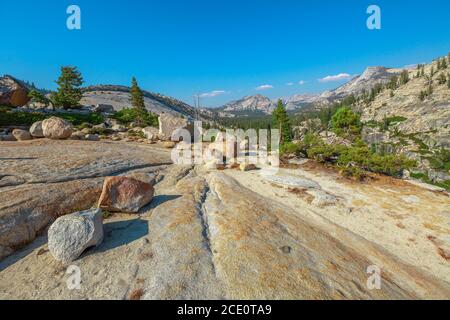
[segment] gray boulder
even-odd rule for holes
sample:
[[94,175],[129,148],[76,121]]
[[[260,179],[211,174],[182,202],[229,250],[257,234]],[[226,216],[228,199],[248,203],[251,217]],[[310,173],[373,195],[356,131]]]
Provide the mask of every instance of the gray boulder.
[[4,134],[0,134],[0,141],[6,141],[10,142],[17,141],[17,139],[10,133],[2,133]]
[[93,111],[95,112],[106,113],[114,113],[114,107],[112,105],[104,104],[98,104],[94,107]]
[[14,129],[12,133],[16,140],[21,141],[31,140],[32,138],[31,134],[28,131],[20,129]]
[[30,129],[30,133],[33,137],[38,138],[44,138],[44,135],[42,125],[42,121],[34,122]]
[[119,124],[118,124],[116,124],[112,126],[112,130],[116,132],[125,132],[129,130],[124,126]]
[[90,210],[78,212],[58,218],[51,226],[48,232],[48,247],[51,253],[56,260],[66,263],[69,263],[75,260],[88,248],[99,245],[103,240],[103,218],[101,209],[92,209]]
[[100,141],[100,139],[99,135],[95,134],[89,134],[85,135],[84,139],[88,141]]

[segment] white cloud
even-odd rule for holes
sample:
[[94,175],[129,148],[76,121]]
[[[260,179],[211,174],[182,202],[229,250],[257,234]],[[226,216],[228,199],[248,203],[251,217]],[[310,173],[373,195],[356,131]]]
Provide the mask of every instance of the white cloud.
[[267,90],[275,88],[271,85],[265,84],[267,85],[262,85],[256,88],[256,90],[262,91],[263,90]]
[[293,86],[295,84],[291,82],[290,82],[285,85],[289,86]]
[[299,85],[304,85],[306,82],[304,80],[300,80],[302,81],[299,81]]
[[324,83],[338,81],[349,79],[351,78],[351,75],[346,73],[341,73],[337,75],[330,75],[320,79],[317,81]]
[[202,98],[206,98],[215,97],[222,95],[226,93],[226,91],[222,90],[215,90],[213,91],[200,94],[201,99]]

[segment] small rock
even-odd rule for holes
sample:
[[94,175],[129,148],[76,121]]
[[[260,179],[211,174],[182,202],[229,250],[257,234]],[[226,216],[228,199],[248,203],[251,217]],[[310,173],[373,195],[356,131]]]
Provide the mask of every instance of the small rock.
[[240,164],[238,163],[231,163],[229,166],[230,169],[240,169]]
[[284,246],[280,248],[283,253],[287,254],[291,253],[292,248],[288,246]]
[[81,131],[77,131],[73,133],[72,134],[70,139],[73,140],[83,140],[85,136],[85,134]]
[[210,170],[223,170],[227,167],[223,164],[217,163],[217,160],[212,160],[208,162],[206,162],[206,164],[204,166],[205,169]]
[[103,224],[102,209],[92,209],[90,210],[78,212],[58,218],[51,226],[48,232],[48,247],[51,253],[56,260],[66,263],[69,263],[75,260],[88,248],[99,245],[103,240]]
[[73,128],[71,123],[63,119],[56,117],[51,117],[51,118],[44,120],[42,124],[43,133],[46,138],[53,139],[69,139],[73,131]]
[[99,207],[112,212],[137,213],[143,207],[152,201],[154,193],[154,189],[152,185],[129,177],[107,177],[104,182],[102,193],[100,197],[98,207]]
[[12,133],[16,140],[21,141],[31,140],[32,138],[31,134],[28,131],[19,129],[14,129]]
[[34,122],[30,129],[30,133],[33,137],[38,138],[43,138],[45,137],[43,131],[42,125],[42,121]]
[[240,163],[240,170],[243,171],[247,171],[256,170],[257,168],[255,164],[246,163],[242,163],[241,165]]
[[163,143],[162,141],[162,146],[165,148],[170,149],[174,148],[176,146],[176,142],[172,141],[164,141]]
[[91,128],[98,131],[106,130],[107,128],[106,124],[104,123],[102,123],[98,125],[95,125]]
[[119,132],[126,132],[128,130],[125,126],[117,124],[115,125],[113,125],[111,129],[114,131]]
[[159,132],[160,131],[156,128],[152,127],[147,127],[143,129],[142,128],[142,132],[147,139],[152,141],[157,140]]
[[114,107],[112,105],[104,104],[98,104],[93,108],[93,112],[108,113],[114,113]]
[[88,141],[100,141],[100,137],[96,134],[88,134],[86,135],[85,135],[84,139]]

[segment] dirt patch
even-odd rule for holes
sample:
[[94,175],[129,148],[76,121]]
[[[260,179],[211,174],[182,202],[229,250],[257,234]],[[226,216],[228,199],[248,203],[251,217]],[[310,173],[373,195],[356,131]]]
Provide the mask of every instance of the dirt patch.
[[141,299],[144,294],[144,290],[141,288],[140,288],[132,291],[129,296],[129,300],[141,300]]
[[449,262],[450,258],[450,252],[448,252],[444,249],[441,246],[441,241],[435,237],[430,235],[426,237],[428,238],[428,240],[433,243],[437,250],[439,255],[444,259]]
[[307,201],[310,205],[315,198],[315,197],[307,192],[307,189],[297,188],[288,188],[288,192],[296,195]]

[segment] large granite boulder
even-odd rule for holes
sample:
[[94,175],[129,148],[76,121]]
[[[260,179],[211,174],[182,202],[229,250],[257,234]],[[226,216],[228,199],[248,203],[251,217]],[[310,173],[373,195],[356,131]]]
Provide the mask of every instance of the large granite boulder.
[[184,140],[179,137],[176,139],[172,139],[173,135],[178,135],[179,130],[185,129],[188,130],[191,136],[191,140],[193,137],[193,128],[190,124],[188,120],[180,117],[176,117],[168,114],[162,114],[159,118],[159,138],[162,140],[175,140],[177,141]]
[[10,76],[0,77],[0,105],[4,105],[16,107],[20,107],[26,105],[29,100],[28,94],[28,90],[24,84]]
[[140,209],[152,201],[154,193],[154,189],[152,185],[129,177],[107,177],[104,182],[102,193],[100,197],[98,207],[114,212],[135,213],[139,212]]
[[73,127],[71,123],[63,119],[56,117],[51,117],[51,118],[44,120],[42,124],[43,133],[46,138],[58,140],[59,139],[66,139],[70,138],[73,131]]
[[103,240],[103,218],[101,209],[92,209],[90,210],[78,212],[58,218],[50,227],[48,233],[48,247],[51,253],[56,260],[66,263],[69,263],[75,260],[88,248],[99,245]]
[[42,125],[42,121],[40,121],[33,123],[33,124],[30,128],[30,133],[33,137],[38,138],[43,138],[45,137],[43,131]]

